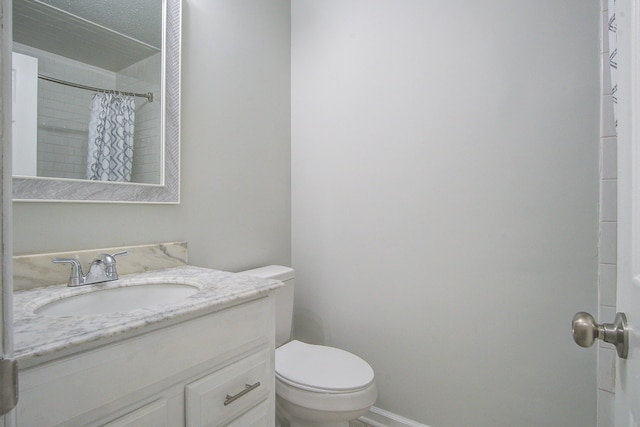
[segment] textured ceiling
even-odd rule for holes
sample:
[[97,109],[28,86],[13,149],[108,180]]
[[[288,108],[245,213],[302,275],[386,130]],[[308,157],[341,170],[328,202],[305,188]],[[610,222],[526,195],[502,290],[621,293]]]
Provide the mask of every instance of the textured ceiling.
[[161,30],[162,0],[40,0],[43,2],[128,36],[161,49]]
[[[161,0],[81,0],[13,0],[13,37],[15,42],[108,70],[116,72],[160,52],[161,46]],[[91,2],[95,7],[86,7]],[[103,10],[97,10],[100,5]]]

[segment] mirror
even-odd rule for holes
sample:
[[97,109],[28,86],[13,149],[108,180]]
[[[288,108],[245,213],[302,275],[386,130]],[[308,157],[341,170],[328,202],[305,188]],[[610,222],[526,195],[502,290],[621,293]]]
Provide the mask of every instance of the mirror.
[[153,203],[179,203],[179,137],[181,0],[86,0],[81,2],[65,0],[13,0],[13,186],[13,201],[67,201]]

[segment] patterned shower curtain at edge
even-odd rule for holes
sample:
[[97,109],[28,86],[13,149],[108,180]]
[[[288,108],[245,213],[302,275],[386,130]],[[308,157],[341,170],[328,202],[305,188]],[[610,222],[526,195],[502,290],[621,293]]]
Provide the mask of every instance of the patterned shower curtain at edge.
[[135,110],[135,99],[131,96],[106,93],[96,93],[92,99],[89,124],[87,167],[87,179],[94,180],[124,182],[130,182],[132,169]]
[[611,79],[611,88],[614,116],[616,128],[617,128],[617,52],[617,26],[615,12],[615,4],[616,0],[608,0],[608,30],[609,64]]

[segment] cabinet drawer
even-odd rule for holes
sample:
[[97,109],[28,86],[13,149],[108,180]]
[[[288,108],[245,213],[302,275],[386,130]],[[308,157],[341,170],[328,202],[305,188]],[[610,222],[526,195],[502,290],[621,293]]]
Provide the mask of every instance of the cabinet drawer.
[[223,426],[245,413],[258,403],[268,398],[273,391],[273,379],[271,375],[269,350],[265,349],[208,375],[190,384],[185,387],[185,407],[187,427],[216,426]]

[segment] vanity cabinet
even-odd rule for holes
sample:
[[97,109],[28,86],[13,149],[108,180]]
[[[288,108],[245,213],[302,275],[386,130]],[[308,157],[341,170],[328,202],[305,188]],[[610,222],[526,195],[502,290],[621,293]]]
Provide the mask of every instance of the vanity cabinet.
[[122,339],[112,338],[98,347],[87,349],[19,370],[20,392],[17,413],[18,427],[75,426],[141,427],[258,426],[273,426],[275,418],[274,329],[274,298],[270,296],[247,302],[149,331],[144,327]]

